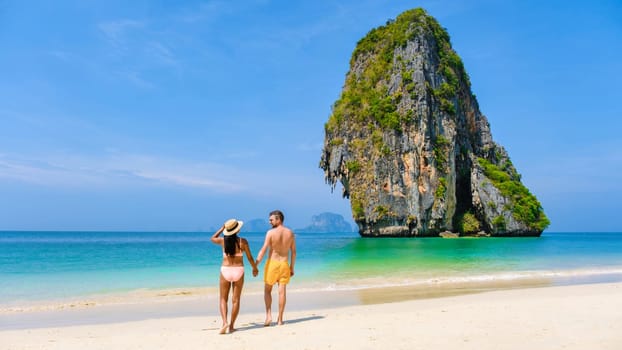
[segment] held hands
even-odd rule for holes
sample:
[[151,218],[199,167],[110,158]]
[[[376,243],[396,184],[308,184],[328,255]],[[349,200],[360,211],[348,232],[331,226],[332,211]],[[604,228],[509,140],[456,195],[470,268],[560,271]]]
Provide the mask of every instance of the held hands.
[[253,273],[253,277],[256,277],[257,276],[259,271],[258,270],[257,266],[255,265],[253,268],[252,275]]

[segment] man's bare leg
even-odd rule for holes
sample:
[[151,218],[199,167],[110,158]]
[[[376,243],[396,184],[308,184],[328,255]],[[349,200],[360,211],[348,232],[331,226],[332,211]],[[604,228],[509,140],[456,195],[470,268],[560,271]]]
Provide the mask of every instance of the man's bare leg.
[[264,326],[270,326],[272,321],[271,309],[272,299],[272,285],[265,284],[264,293],[264,297],[266,312],[266,316],[264,324]]
[[286,284],[280,284],[279,282],[279,311],[277,323],[279,325],[283,325],[283,316],[284,310],[286,303]]

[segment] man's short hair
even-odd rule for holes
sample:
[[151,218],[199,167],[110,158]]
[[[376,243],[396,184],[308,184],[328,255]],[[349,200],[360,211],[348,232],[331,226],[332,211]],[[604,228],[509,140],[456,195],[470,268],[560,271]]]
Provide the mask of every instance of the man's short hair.
[[274,215],[275,216],[282,222],[284,221],[284,214],[279,210],[275,210],[269,213],[270,216]]

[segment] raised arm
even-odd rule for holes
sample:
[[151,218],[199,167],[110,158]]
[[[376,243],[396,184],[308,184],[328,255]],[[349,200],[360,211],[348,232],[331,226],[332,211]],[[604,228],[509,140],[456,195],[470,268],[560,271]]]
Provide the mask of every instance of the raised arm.
[[224,224],[219,230],[214,233],[214,234],[211,238],[211,242],[213,242],[215,244],[222,245],[224,240],[222,237],[219,237],[220,235],[224,230]]

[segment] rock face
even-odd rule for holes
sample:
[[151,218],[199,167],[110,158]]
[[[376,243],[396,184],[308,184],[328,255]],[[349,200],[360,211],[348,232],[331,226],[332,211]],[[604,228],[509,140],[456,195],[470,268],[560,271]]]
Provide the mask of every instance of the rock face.
[[405,12],[385,25],[372,30],[359,41],[351,59],[343,90],[325,127],[325,140],[320,166],[325,172],[325,179],[333,188],[339,180],[343,186],[343,195],[350,198],[353,217],[362,236],[435,236],[444,231],[459,232],[463,235],[474,235],[483,231],[494,236],[539,236],[549,223],[538,200],[524,186],[505,149],[493,141],[488,121],[480,111],[477,101],[470,89],[470,82],[461,60],[451,47],[449,36],[436,20],[420,8]]
[[311,225],[305,228],[301,229],[297,229],[296,232],[312,232],[317,233],[340,232],[352,232],[352,228],[350,224],[340,215],[334,213],[327,212],[317,215],[313,215]]

